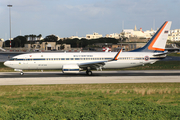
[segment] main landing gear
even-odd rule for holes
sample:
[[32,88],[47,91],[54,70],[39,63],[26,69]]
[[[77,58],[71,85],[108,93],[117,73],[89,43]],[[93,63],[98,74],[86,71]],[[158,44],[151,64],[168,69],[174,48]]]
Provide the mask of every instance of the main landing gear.
[[87,67],[86,72],[87,75],[90,76],[92,75],[92,72],[90,67]]
[[86,73],[87,75],[92,76],[92,71],[91,70],[87,70]]

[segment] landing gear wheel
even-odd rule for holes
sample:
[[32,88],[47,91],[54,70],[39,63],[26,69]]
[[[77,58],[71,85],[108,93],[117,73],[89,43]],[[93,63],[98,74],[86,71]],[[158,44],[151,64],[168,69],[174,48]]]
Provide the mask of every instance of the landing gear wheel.
[[25,74],[23,73],[22,71],[20,74],[21,76]]
[[86,71],[86,74],[90,76],[92,75],[92,71]]

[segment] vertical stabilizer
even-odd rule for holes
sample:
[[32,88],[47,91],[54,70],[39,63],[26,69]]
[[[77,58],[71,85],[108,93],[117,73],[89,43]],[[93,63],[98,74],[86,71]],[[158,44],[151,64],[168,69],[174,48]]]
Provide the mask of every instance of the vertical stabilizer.
[[137,51],[141,52],[142,50],[142,52],[159,51],[164,51],[165,49],[165,47],[167,40],[168,35],[171,25],[172,22],[170,21],[166,21],[159,29],[154,35],[148,42],[144,47],[131,51],[134,52],[139,52]]

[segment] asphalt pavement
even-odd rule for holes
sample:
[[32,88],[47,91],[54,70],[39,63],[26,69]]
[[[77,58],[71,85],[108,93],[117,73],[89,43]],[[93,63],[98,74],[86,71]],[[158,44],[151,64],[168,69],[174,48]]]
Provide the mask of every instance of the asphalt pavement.
[[36,85],[55,84],[97,84],[102,83],[100,84],[111,83],[165,83],[174,82],[179,83],[180,81],[180,70],[133,70],[135,71],[132,70],[128,71],[93,71],[93,75],[91,76],[87,76],[84,72],[77,74],[64,74],[61,72],[29,72],[25,73],[22,77],[18,72],[1,72],[0,75],[0,85]]

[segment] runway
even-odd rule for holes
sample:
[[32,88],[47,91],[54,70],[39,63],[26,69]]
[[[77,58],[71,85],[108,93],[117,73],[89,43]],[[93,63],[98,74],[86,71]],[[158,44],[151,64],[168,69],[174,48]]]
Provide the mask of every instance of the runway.
[[55,84],[95,84],[102,83],[100,84],[107,83],[154,83],[167,82],[165,83],[172,82],[180,82],[180,70],[134,70],[130,70],[128,71],[93,71],[93,75],[91,76],[86,76],[85,72],[84,72],[77,74],[64,74],[61,72],[27,72],[22,76],[17,72],[4,72],[0,73],[0,85],[36,85]]

